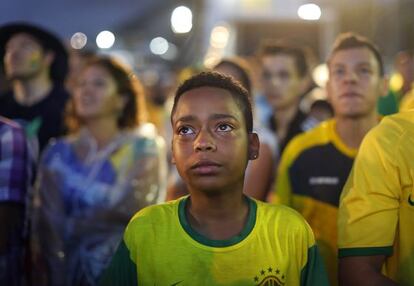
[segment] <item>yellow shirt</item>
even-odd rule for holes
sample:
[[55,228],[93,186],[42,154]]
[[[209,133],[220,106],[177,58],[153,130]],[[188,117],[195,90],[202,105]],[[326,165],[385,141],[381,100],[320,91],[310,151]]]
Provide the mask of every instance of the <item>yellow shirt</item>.
[[351,256],[386,255],[387,259],[383,267],[383,274],[398,282],[402,285],[413,285],[414,277],[414,137],[414,111],[389,116],[384,118],[381,123],[366,136],[361,146],[352,171],[344,190],[341,199],[338,223],[338,235],[339,257]]
[[414,109],[414,90],[410,90],[402,99],[400,103],[399,108],[400,112],[410,111],[408,110],[413,109]]
[[319,256],[311,230],[301,216],[289,208],[271,205],[248,198],[249,214],[245,227],[239,235],[227,240],[210,240],[193,230],[187,220],[185,209],[189,196],[179,200],[147,208],[139,212],[131,221],[126,229],[123,242],[103,278],[101,285],[210,285],[232,285],[236,286],[251,285],[328,285],[322,262]]

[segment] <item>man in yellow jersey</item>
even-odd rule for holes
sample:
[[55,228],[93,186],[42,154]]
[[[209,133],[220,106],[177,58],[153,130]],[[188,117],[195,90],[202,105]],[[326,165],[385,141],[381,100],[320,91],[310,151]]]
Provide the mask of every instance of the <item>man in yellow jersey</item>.
[[353,161],[363,137],[378,122],[377,101],[379,97],[386,94],[386,83],[381,56],[376,48],[368,39],[352,33],[346,33],[338,36],[328,60],[329,78],[327,89],[329,98],[334,110],[334,118],[323,123],[311,130],[294,138],[288,145],[284,152],[279,166],[275,191],[274,201],[291,206],[302,214],[311,226],[325,262],[332,285],[337,285],[337,212],[340,194],[352,167]]
[[339,278],[342,285],[413,285],[414,281],[414,157],[414,111],[409,111],[387,117],[366,136],[361,146],[352,171],[342,194],[339,210],[338,228],[339,264]]
[[171,117],[173,132],[172,148],[173,160],[189,191],[189,196],[161,205],[151,207],[138,212],[130,222],[117,252],[101,281],[101,285],[244,285],[328,285],[325,271],[310,228],[301,216],[294,211],[283,206],[276,206],[257,201],[243,195],[243,183],[247,161],[257,158],[259,151],[258,136],[252,132],[252,118],[251,107],[246,90],[229,77],[212,72],[198,74],[185,82],[177,90]]

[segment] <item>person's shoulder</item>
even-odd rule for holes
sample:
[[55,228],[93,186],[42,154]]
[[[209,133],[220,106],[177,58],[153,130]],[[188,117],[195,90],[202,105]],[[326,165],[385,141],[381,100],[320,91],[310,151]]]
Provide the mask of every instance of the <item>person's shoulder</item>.
[[150,153],[157,153],[161,148],[165,147],[165,143],[163,138],[159,135],[154,125],[150,123],[145,123],[135,129],[128,131],[128,141],[135,150],[139,153],[145,152]]
[[384,117],[384,118],[379,126],[382,126],[379,128],[395,129],[400,132],[409,131],[413,132],[414,130],[414,110],[408,110],[410,111],[402,112]]
[[289,230],[295,232],[299,231],[302,232],[309,232],[309,227],[306,221],[300,213],[293,209],[287,206],[280,204],[273,204],[257,201],[258,210],[261,214],[262,219],[268,223],[274,224],[278,225],[279,230],[282,231]]
[[23,128],[18,123],[14,121],[9,119],[2,116],[0,116],[0,126],[2,129],[3,130],[8,130],[12,131],[23,132]]
[[63,155],[67,153],[72,149],[73,139],[72,137],[66,136],[68,137],[51,138],[42,153],[42,160],[40,160],[44,163],[49,160],[50,160],[50,158],[56,155],[65,156]]
[[410,138],[414,133],[414,110],[410,110],[412,111],[403,112],[392,115],[386,116],[382,119],[380,123],[372,129],[366,136],[364,144],[379,144],[382,146],[392,146],[396,147],[397,142],[409,133]]
[[12,152],[18,152],[27,149],[27,140],[24,128],[16,122],[7,118],[0,116],[0,134],[1,140],[4,145],[2,146],[3,150],[9,150]]
[[178,212],[178,206],[183,198],[175,200],[156,205],[152,205],[144,208],[139,211],[133,216],[128,225],[127,229],[137,229],[141,228],[145,226],[157,226],[161,227],[164,225],[169,224],[172,220],[177,218]]
[[288,153],[292,156],[298,155],[304,151],[315,146],[326,144],[331,141],[330,130],[335,121],[329,120],[321,123],[317,126],[312,129],[305,132],[297,135],[290,141],[285,150],[284,153]]

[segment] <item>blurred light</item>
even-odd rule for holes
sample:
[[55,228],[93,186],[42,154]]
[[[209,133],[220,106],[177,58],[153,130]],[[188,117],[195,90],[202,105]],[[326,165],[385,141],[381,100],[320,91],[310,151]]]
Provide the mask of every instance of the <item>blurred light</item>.
[[329,73],[328,68],[326,64],[321,64],[314,68],[314,69],[312,73],[312,77],[315,83],[320,87],[325,87],[329,77]]
[[390,78],[389,84],[392,91],[399,91],[403,87],[404,81],[404,80],[401,74],[397,73],[394,73]]
[[168,50],[169,49],[169,45],[167,40],[161,37],[157,37],[153,39],[152,39],[150,43],[150,49],[153,54],[157,55],[161,55],[165,54]]
[[173,10],[171,18],[171,24],[172,30],[176,33],[188,33],[192,28],[192,14],[191,10],[187,7],[183,6],[179,6]]
[[164,54],[160,55],[160,57],[166,60],[173,60],[177,57],[178,51],[178,50],[177,46],[171,43],[168,43],[168,49]]
[[98,53],[101,54],[107,55],[114,58],[130,68],[131,69],[133,68],[134,62],[134,58],[131,52],[127,50],[115,49],[111,49],[113,50],[105,50]]
[[87,41],[87,37],[84,33],[80,32],[77,32],[72,36],[70,41],[72,48],[77,49],[81,49],[86,46]]
[[102,31],[97,35],[96,42],[98,47],[102,49],[108,49],[112,47],[115,41],[115,37],[113,33],[109,31]]
[[220,25],[215,27],[214,28],[211,33],[210,44],[212,47],[222,49],[220,48],[225,48],[228,42],[229,37],[230,33],[228,28],[225,26]]
[[222,57],[220,53],[216,50],[210,50],[207,54],[204,59],[204,65],[207,69],[211,69],[212,68],[217,64],[218,64]]
[[305,4],[300,6],[297,13],[300,18],[306,20],[319,20],[321,16],[321,10],[319,6],[315,4],[309,3],[311,4]]

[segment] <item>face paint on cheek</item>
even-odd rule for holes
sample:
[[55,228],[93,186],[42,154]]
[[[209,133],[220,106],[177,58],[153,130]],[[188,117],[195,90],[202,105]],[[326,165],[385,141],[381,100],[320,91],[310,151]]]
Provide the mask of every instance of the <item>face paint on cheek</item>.
[[31,68],[38,68],[40,66],[41,58],[41,53],[39,52],[36,52],[32,53],[32,54],[29,59],[29,64]]

